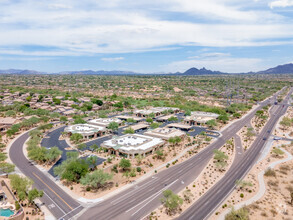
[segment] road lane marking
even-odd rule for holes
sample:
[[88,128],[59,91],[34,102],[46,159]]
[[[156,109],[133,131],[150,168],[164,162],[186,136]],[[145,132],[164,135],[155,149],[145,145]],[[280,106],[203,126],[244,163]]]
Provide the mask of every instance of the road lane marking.
[[[174,183],[178,181],[178,179],[174,181],[170,184],[164,188],[159,191],[159,192],[152,196],[148,198],[149,199],[151,200],[144,204],[144,205],[131,215],[132,216],[136,214],[138,212],[148,204],[155,198],[165,189],[169,187],[174,184]],[[142,203],[147,200],[147,199],[145,200],[142,202],[140,203]],[[135,208],[137,206],[136,204]],[[126,211],[127,212],[130,210]]]
[[[149,202],[153,200],[150,198],[153,198],[154,196],[154,198],[158,195],[164,190],[175,183],[176,181],[177,183],[178,179],[174,181],[173,182],[162,189],[153,195],[144,200],[135,206],[127,210],[126,213],[130,211],[143,203],[149,199],[151,199],[150,201],[143,206],[143,207],[149,203]],[[138,212],[140,210],[139,208]]]
[[[57,207],[64,213],[62,214],[66,214],[66,212],[62,209],[61,208],[61,207],[57,205],[53,199],[44,191],[44,193],[55,205]],[[48,207],[51,206],[50,204]],[[53,207],[52,206],[52,208],[53,208]]]
[[137,187],[136,186],[134,190],[127,193],[116,199],[111,202],[111,204],[115,205],[115,204],[119,203],[119,202],[124,200],[127,199],[126,196],[127,195],[135,193],[136,189],[139,189],[143,187],[144,186],[148,185],[150,183],[158,180],[158,178],[151,178],[153,179],[149,181],[140,186],[136,185]]
[[61,200],[72,210],[73,208],[63,199],[47,184],[37,175],[33,172],[33,175],[36,177],[44,184],[59,198]]
[[[76,210],[80,207],[82,206],[80,205],[78,206],[64,215],[65,216],[60,217],[59,220],[64,219],[64,217]],[[71,219],[71,218],[70,217],[70,219]]]

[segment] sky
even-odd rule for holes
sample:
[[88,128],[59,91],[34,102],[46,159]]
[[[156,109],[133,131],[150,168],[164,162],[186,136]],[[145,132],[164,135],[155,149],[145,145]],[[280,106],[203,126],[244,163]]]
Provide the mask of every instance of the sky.
[[223,71],[231,73],[262,70],[279,65],[293,62],[293,0],[158,0],[154,1],[144,0],[84,0],[80,1],[66,0],[0,0],[0,69],[29,69],[48,72],[55,72],[79,70],[117,70],[132,71],[144,73],[183,72],[192,67]]

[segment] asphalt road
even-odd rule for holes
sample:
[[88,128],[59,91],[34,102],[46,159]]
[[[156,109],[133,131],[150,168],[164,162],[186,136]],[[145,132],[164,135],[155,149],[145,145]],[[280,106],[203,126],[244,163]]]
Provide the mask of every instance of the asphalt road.
[[288,105],[286,105],[290,96],[292,92],[292,88],[290,92],[287,96],[283,101],[284,105],[282,104],[275,107],[275,111],[252,145],[238,162],[233,164],[225,176],[218,182],[210,190],[188,209],[177,219],[184,220],[200,220],[207,219],[233,190],[235,188],[235,184],[236,180],[242,179],[245,175],[253,166],[260,155],[268,139],[271,134],[274,127],[278,121],[281,116],[287,111]]
[[68,219],[75,215],[83,209],[83,207],[66,193],[41,171],[37,168],[29,161],[26,158],[23,153],[23,146],[25,142],[29,136],[27,132],[18,138],[12,145],[9,152],[9,155],[12,161],[19,169],[22,173],[34,181],[34,186],[38,189],[44,191],[44,196],[40,199],[43,203],[52,213],[57,219],[61,218],[64,219]]
[[[153,176],[138,184],[134,184],[134,186],[129,189],[122,192],[117,195],[106,200],[90,208],[78,218],[83,220],[90,219],[94,219],[113,220],[117,219],[121,220],[128,219],[134,220],[141,219],[153,210],[160,205],[160,199],[162,196],[162,191],[166,189],[170,189],[177,193],[187,185],[193,182],[212,157],[214,149],[219,149],[228,140],[236,134],[244,125],[248,124],[251,119],[257,110],[259,110],[264,106],[271,102],[268,99],[260,104],[260,106],[247,115],[242,119],[234,123],[222,132],[222,136],[206,148],[188,160],[175,166],[173,166]],[[195,219],[203,219],[206,215],[199,217],[193,215],[194,209],[192,208],[190,212]],[[203,210],[209,211],[213,209],[208,207]],[[207,200],[207,204],[211,204],[214,202]],[[271,119],[268,124],[272,124]],[[222,193],[219,198],[223,198]],[[207,205],[203,203],[202,206]],[[235,181],[233,183],[234,186]]]

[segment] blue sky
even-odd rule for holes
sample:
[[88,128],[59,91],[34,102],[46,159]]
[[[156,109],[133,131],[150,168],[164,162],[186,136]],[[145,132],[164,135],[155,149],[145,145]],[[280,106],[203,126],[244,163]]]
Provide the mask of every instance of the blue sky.
[[81,1],[65,0],[0,0],[0,69],[18,68],[52,72],[75,70],[130,70],[144,73],[184,71],[191,67],[204,68],[229,72],[242,72],[262,70],[281,64],[293,62],[293,0],[159,0],[153,1],[141,0],[137,1],[129,0],[85,0]]

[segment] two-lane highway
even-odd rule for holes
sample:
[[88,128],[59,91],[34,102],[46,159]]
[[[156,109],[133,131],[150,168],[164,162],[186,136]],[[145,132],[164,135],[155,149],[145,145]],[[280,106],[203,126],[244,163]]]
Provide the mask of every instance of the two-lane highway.
[[253,166],[260,155],[265,144],[267,140],[279,119],[286,112],[288,107],[287,102],[292,93],[292,88],[281,105],[278,105],[276,110],[264,127],[261,132],[252,145],[249,149],[240,160],[239,163],[234,163],[225,176],[205,194],[194,204],[181,215],[178,219],[183,220],[200,220],[207,219],[215,210],[228,195],[232,192],[235,187],[236,180],[242,179],[245,175]]

